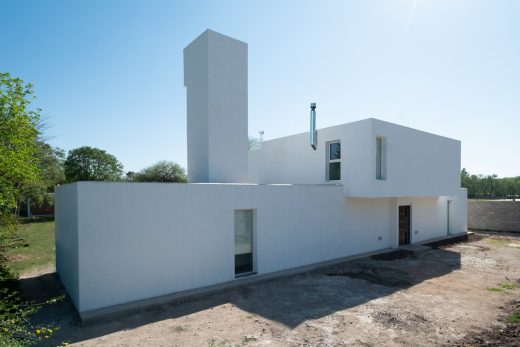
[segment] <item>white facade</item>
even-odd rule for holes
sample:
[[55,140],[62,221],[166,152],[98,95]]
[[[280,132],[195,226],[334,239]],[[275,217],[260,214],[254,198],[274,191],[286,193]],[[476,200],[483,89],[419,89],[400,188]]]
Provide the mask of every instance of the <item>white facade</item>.
[[[310,147],[308,132],[263,142],[261,149],[250,151],[249,158],[249,182],[268,183],[288,183],[307,184],[328,183],[326,171],[327,163],[327,143],[337,141],[341,142],[341,180],[347,196],[356,197],[441,196],[457,195],[460,188],[460,141],[455,140],[386,122],[375,119],[368,119],[318,130],[319,145],[316,151]],[[386,144],[386,174],[383,180],[376,180],[376,137],[384,137]]]
[[[445,198],[345,198],[342,185],[269,185],[124,183],[80,182],[59,187],[57,191],[57,261],[59,274],[72,299],[80,313],[115,305],[234,280],[234,243],[233,216],[236,209],[255,209],[255,273],[263,274],[371,251],[397,247],[397,207],[401,204],[412,204],[412,230],[418,230],[412,236],[412,244],[448,234]],[[453,233],[463,232],[466,227],[464,219],[452,220]],[[450,197],[455,200],[466,197]]]
[[[188,171],[190,184],[80,182],[58,187],[56,193],[56,237],[57,271],[80,314],[85,315],[118,305],[236,281],[236,210],[252,210],[251,276],[259,276],[367,252],[395,248],[404,243],[413,244],[467,232],[466,190],[460,189],[460,142],[446,138],[374,119],[368,119],[319,130],[317,150],[310,149],[308,132],[264,142],[260,150],[247,151],[247,44],[208,30],[184,50],[188,111]],[[409,206],[407,217],[401,212],[403,206]],[[401,241],[404,228],[408,237]]]
[[248,131],[247,44],[213,31],[207,30],[184,49],[184,81],[187,91],[187,114],[188,168],[189,182],[247,182]]

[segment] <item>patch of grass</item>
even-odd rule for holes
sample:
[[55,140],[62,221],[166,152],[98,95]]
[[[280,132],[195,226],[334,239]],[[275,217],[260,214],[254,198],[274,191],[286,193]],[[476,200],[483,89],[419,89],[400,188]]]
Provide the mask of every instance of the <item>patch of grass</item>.
[[506,319],[508,323],[520,324],[520,313],[514,313],[510,315]]
[[507,244],[511,242],[510,240],[502,239],[492,238],[487,239],[487,241],[488,243],[496,246],[503,247],[507,246]]
[[488,288],[487,289],[487,290],[495,292],[502,292],[506,290],[511,290],[520,288],[520,285],[515,283],[507,282],[501,282],[498,287]]
[[491,288],[487,288],[488,291],[497,292],[501,292],[504,290],[498,287],[493,287]]
[[10,247],[6,249],[4,254],[7,258],[7,267],[12,271],[19,274],[29,271],[49,266],[55,264],[55,235],[54,228],[55,224],[52,220],[46,222],[30,223],[20,225],[16,236],[21,239],[14,247]]
[[500,288],[508,290],[520,288],[520,285],[515,283],[506,282],[502,282],[500,285]]

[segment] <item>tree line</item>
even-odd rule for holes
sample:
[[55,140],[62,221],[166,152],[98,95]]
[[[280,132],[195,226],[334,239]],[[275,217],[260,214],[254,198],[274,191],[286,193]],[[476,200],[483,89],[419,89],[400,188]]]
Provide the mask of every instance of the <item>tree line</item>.
[[35,158],[38,174],[32,181],[18,183],[20,189],[16,199],[15,214],[18,215],[21,206],[31,204],[41,206],[45,204],[52,206],[54,202],[54,188],[58,185],[80,181],[102,181],[151,182],[174,182],[183,183],[187,181],[185,169],[175,162],[169,161],[160,161],[137,172],[128,172],[124,175],[123,166],[115,156],[101,149],[88,146],[84,146],[71,150],[65,157],[65,151],[38,140],[36,144]]
[[470,174],[464,167],[461,172],[461,187],[468,189],[468,198],[473,199],[520,199],[520,176],[499,178],[494,174],[490,175]]

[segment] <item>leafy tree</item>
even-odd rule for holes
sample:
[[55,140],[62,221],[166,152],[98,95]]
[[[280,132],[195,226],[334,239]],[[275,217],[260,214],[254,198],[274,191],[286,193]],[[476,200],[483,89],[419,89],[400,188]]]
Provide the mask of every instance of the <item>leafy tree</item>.
[[112,155],[103,150],[87,146],[84,146],[70,151],[64,163],[65,177],[67,182],[86,181],[116,181],[120,180],[123,172],[123,165]]
[[31,84],[26,84],[19,78],[14,78],[8,73],[0,73],[0,346],[20,346],[33,345],[43,338],[50,336],[53,332],[54,325],[46,325],[35,328],[32,324],[30,318],[38,310],[39,304],[26,303],[16,290],[17,278],[5,265],[6,258],[2,253],[10,244],[16,230],[16,221],[13,217],[13,213],[25,188],[35,185],[41,180],[42,161],[40,157],[41,151],[45,146],[38,140],[41,133],[40,109],[33,110],[29,109],[31,101],[34,97]]
[[0,73],[0,229],[8,224],[12,212],[16,207],[22,188],[30,185],[38,180],[40,172],[38,164],[38,146],[37,141],[40,134],[40,109],[32,110],[28,107],[34,98],[31,84],[26,84],[19,78],[14,78],[8,73]]
[[250,136],[248,137],[249,145],[249,150],[256,150],[261,148],[262,146],[262,142],[259,138],[255,138],[255,137]]
[[40,178],[31,184],[22,188],[22,194],[20,197],[19,203],[28,199],[30,199],[39,205],[43,204],[45,202],[52,206],[54,202],[52,193],[54,186],[65,182],[65,178],[63,164],[65,157],[64,151],[58,148],[54,148],[48,144],[40,141],[38,143],[38,151],[37,155],[39,161],[38,165],[41,173]]
[[498,178],[496,174],[489,175],[485,176],[480,174],[478,175],[470,175],[465,168],[461,172],[461,186],[468,189],[468,197],[475,199],[485,199],[520,198],[520,176],[516,177],[512,177]]
[[159,162],[149,167],[144,169],[137,173],[127,174],[128,177],[132,177],[134,182],[179,182],[183,183],[187,182],[187,178],[185,170],[178,164],[171,161],[159,161]]
[[136,173],[132,171],[128,171],[130,172],[127,172],[125,176],[125,180],[130,182],[134,181],[134,180]]

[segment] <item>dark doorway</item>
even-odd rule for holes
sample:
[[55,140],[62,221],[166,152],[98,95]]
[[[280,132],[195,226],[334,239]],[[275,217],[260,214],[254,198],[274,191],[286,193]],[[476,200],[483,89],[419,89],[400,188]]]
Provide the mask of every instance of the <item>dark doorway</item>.
[[410,244],[410,224],[411,206],[407,205],[405,206],[399,206],[399,227],[398,225],[399,233],[399,245]]

